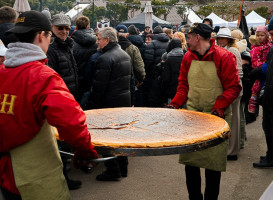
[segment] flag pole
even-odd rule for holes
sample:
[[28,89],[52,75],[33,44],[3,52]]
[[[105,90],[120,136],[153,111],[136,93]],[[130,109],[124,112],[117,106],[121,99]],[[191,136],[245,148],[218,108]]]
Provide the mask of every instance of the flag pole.
[[243,0],[241,0],[240,12],[239,13],[237,25],[237,29],[239,27],[239,23],[241,19],[241,15],[243,4]]

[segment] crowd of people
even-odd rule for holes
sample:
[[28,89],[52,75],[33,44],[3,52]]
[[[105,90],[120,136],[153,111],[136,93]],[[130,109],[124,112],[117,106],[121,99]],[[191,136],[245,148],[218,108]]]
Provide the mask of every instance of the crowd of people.
[[[257,168],[273,167],[273,59],[273,17],[267,26],[259,25],[249,39],[238,29],[231,30],[226,27],[213,27],[213,21],[207,17],[202,23],[195,23],[177,30],[157,26],[153,28],[147,25],[142,33],[134,24],[127,27],[122,24],[93,31],[87,16],[77,17],[75,30],[71,30],[71,19],[62,13],[52,16],[46,8],[43,12],[27,11],[18,15],[10,6],[0,7],[0,139],[0,185],[2,196],[6,199],[48,199],[49,192],[52,199],[72,199],[68,190],[77,189],[81,186],[81,181],[68,178],[69,160],[65,155],[60,155],[58,150],[74,152],[74,165],[86,173],[90,173],[95,165],[90,159],[99,158],[91,142],[91,137],[88,131],[83,110],[120,107],[158,107],[176,109],[182,108],[212,114],[222,118],[228,122],[231,132],[230,139],[216,146],[201,151],[179,155],[179,163],[185,164],[186,184],[190,200],[217,200],[220,189],[221,172],[226,170],[226,160],[237,160],[247,138],[245,125],[254,121],[258,115],[259,105],[263,106],[263,129],[265,133],[267,152],[252,165]],[[117,158],[105,163],[106,171],[95,178],[100,181],[112,181],[128,176],[128,157],[119,155]],[[201,190],[200,168],[205,168],[206,185],[204,195]],[[56,127],[62,141],[56,141],[52,126]],[[101,155],[106,158],[112,155]]]

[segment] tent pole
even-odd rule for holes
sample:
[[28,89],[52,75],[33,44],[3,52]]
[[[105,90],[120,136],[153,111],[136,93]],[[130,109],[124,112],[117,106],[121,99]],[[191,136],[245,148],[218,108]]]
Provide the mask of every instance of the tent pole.
[[241,14],[243,5],[243,1],[245,0],[241,0],[240,12],[239,13],[237,25],[237,29],[239,27],[239,23],[241,19]]

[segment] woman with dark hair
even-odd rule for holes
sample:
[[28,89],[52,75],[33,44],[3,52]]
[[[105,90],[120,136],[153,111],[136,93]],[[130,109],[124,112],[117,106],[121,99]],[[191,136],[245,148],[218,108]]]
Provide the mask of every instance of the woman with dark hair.
[[[240,123],[240,102],[242,95],[242,91],[241,91],[238,97],[233,101],[232,106],[232,115],[231,130],[231,134],[228,152],[228,160],[236,160],[238,159],[237,155],[240,149],[240,140],[241,136]],[[241,54],[240,54],[238,46],[236,45],[236,41],[231,35],[231,31],[227,28],[221,28],[217,34],[216,36],[217,44],[222,47],[226,49],[235,55],[239,74],[240,81],[242,85],[241,81],[243,77],[242,64]]]

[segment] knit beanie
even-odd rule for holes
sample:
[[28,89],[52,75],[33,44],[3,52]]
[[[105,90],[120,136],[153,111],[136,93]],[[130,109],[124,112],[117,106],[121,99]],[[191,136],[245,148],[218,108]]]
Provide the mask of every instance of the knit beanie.
[[240,29],[236,29],[231,31],[231,36],[236,39],[241,40],[242,40],[244,36],[242,32],[243,31],[238,30]]
[[256,32],[264,32],[267,36],[268,37],[269,37],[269,33],[264,25],[259,25],[261,26],[257,26]]
[[156,26],[153,30],[153,34],[156,34],[163,33],[163,30],[161,26]]
[[50,21],[51,19],[51,14],[48,8],[46,8],[42,11],[40,12],[45,15]]
[[138,35],[138,32],[136,27],[132,24],[132,26],[131,24],[128,28],[128,33],[131,35]]
[[205,21],[209,21],[212,28],[213,28],[213,20],[210,18],[206,18],[201,22],[204,23]]
[[180,39],[172,39],[169,43],[167,49],[165,50],[169,53],[172,49],[177,48],[177,47],[182,48],[182,45]]
[[269,22],[268,27],[268,31],[273,30],[273,15]]
[[128,33],[128,29],[125,25],[121,24],[117,25],[116,28],[117,32],[124,33]]

